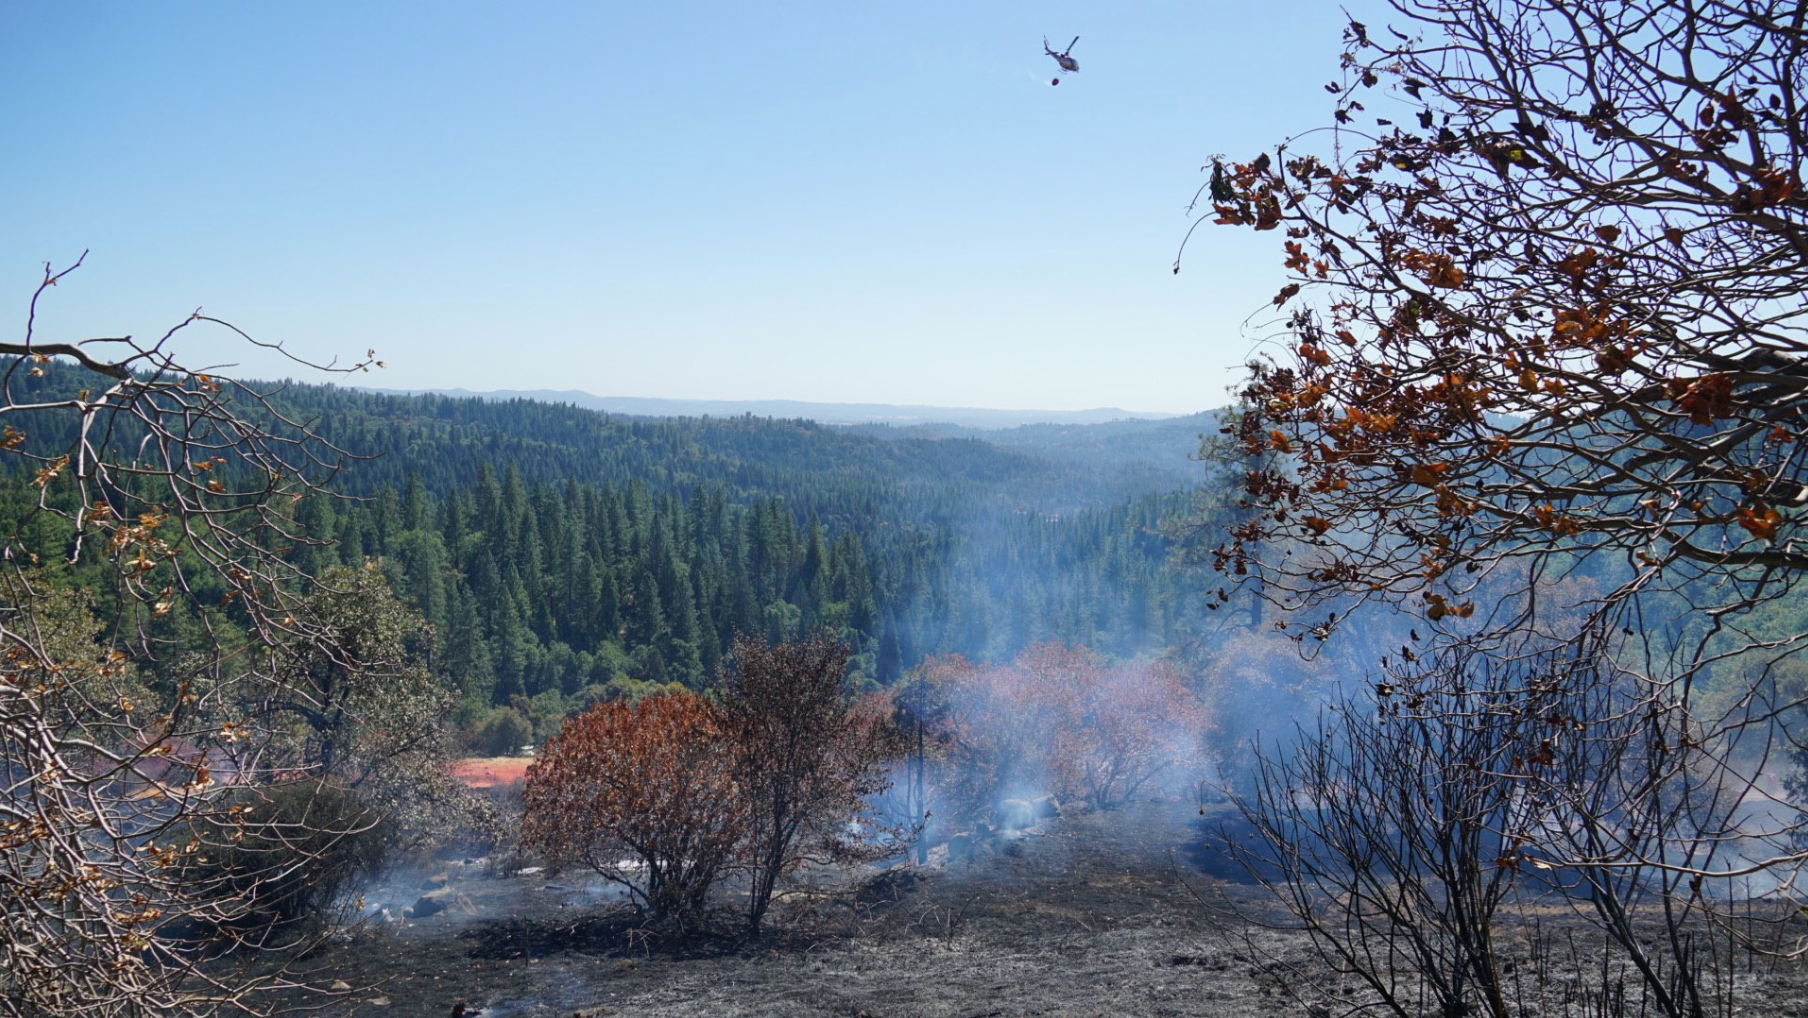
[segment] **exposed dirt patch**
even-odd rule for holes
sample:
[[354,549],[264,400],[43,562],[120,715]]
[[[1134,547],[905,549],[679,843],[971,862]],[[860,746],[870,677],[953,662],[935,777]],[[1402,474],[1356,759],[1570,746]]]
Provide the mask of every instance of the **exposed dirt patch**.
[[524,756],[508,756],[504,757],[474,757],[462,758],[453,762],[447,769],[451,776],[468,787],[476,789],[486,789],[502,787],[522,781],[528,768],[533,762],[533,758]]
[[[1149,803],[1107,813],[1064,817],[965,861],[867,874],[866,880],[790,896],[780,904],[772,934],[750,942],[726,936],[653,934],[644,928],[609,888],[578,874],[489,876],[487,866],[452,863],[440,871],[400,878],[366,899],[396,915],[442,875],[451,905],[428,918],[373,924],[311,958],[323,978],[362,987],[333,1012],[391,1016],[447,1016],[458,999],[483,1018],[522,1016],[836,1016],[842,1018],[982,1018],[986,1016],[1193,1016],[1343,1013],[1363,991],[1323,971],[1302,935],[1250,922],[1282,919],[1259,888],[1222,879],[1236,873],[1200,847],[1206,835],[1193,806]],[[1740,1004],[1745,1015],[1808,1016],[1800,969],[1754,965],[1742,979]],[[1582,1013],[1588,1002],[1554,982],[1527,990],[1528,1014]]]

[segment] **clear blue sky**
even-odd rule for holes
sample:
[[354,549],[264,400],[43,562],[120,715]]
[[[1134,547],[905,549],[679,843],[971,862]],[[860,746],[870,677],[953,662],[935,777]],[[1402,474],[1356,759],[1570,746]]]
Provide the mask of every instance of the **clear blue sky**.
[[[377,350],[389,366],[361,380],[382,387],[579,388],[601,395],[793,399],[1061,409],[1107,406],[1183,412],[1217,405],[1262,330],[1245,324],[1283,281],[1272,235],[1202,228],[1178,277],[1168,272],[1203,161],[1215,151],[1242,157],[1327,119],[1342,18],[1335,3],[905,3],[899,4],[63,3],[14,1],[0,11],[0,293],[18,323],[43,263],[93,253],[43,310],[40,339],[158,332],[200,306],[258,336],[321,356]],[[1076,34],[1081,71],[1053,88],[1042,35],[1059,47]],[[192,360],[234,359],[255,375],[277,369],[221,342],[201,341]]]

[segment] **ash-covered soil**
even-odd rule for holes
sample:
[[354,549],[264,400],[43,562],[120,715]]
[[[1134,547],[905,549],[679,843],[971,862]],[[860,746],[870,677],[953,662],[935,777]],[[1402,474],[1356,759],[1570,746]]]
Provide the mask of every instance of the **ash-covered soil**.
[[[1303,934],[1263,926],[1284,920],[1260,888],[1235,881],[1238,871],[1209,849],[1208,825],[1191,805],[1147,802],[1116,811],[1065,816],[969,860],[946,864],[942,849],[928,866],[870,872],[785,899],[762,938],[659,934],[644,929],[606,888],[579,874],[488,876],[489,866],[455,864],[402,877],[366,897],[397,915],[445,876],[436,898],[447,907],[432,916],[372,923],[307,960],[315,982],[353,988],[327,1011],[394,1018],[450,1015],[458,1001],[481,1018],[768,1016],[835,1016],[841,1018],[981,1018],[985,1016],[1218,1016],[1344,1013],[1362,998],[1362,987],[1325,971]],[[1764,1018],[1808,1018],[1808,992],[1799,966],[1752,961],[1737,990],[1739,1013]],[[1527,966],[1520,997],[1528,1014],[1604,1013],[1579,983]],[[1567,931],[1560,916],[1549,920],[1546,933],[1585,955],[1590,934],[1579,924]],[[1638,1014],[1636,990],[1624,1013]]]

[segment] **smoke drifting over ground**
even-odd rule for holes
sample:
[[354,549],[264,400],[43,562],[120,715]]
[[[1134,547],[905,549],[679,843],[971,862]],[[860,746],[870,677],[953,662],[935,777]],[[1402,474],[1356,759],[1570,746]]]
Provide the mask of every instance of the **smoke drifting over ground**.
[[[724,937],[677,938],[652,934],[575,875],[531,871],[491,877],[487,865],[450,866],[447,886],[457,904],[429,917],[369,926],[315,957],[322,975],[356,988],[343,1003],[346,1014],[443,1018],[459,999],[482,1018],[525,1016],[772,1016],[900,1018],[987,1015],[1272,1015],[1343,1012],[1361,999],[1361,988],[1321,971],[1303,935],[1262,927],[1281,919],[1265,896],[1212,848],[1212,832],[1228,812],[1201,819],[1194,803],[1138,801],[1119,810],[1068,814],[957,863],[819,875],[816,891],[784,897],[776,935],[747,943]],[[1582,1015],[1601,1002],[1597,950],[1586,927],[1563,908],[1549,908],[1540,915],[1541,953],[1515,928],[1518,989],[1530,1015]],[[1752,957],[1736,976],[1741,1013],[1762,1017],[1808,1013],[1801,968]],[[399,882],[389,893],[399,901],[425,892]],[[1636,990],[1625,1013],[1638,1014]]]
[[[877,818],[904,830],[926,817],[923,846],[900,841],[899,856],[877,867],[821,867],[777,901],[769,934],[754,941],[727,934],[745,892],[731,880],[717,892],[718,932],[679,934],[653,926],[589,872],[544,870],[529,859],[451,863],[393,878],[368,896],[375,921],[317,958],[326,973],[350,986],[346,1008],[358,1014],[445,1015],[460,997],[479,1015],[825,1015],[852,1016],[1345,1014],[1375,1003],[1357,979],[1331,971],[1269,893],[1224,850],[1223,838],[1247,845],[1255,833],[1218,792],[1239,792],[1256,744],[1273,753],[1336,691],[1371,711],[1382,674],[1359,666],[1379,646],[1420,647],[1410,625],[1396,619],[1362,633],[1355,646],[1302,657],[1298,644],[1270,630],[1230,626],[1192,666],[1113,661],[1076,648],[1040,644],[1006,662],[982,664],[951,656],[932,661],[891,692],[907,745]],[[1550,876],[1529,875],[1498,937],[1515,1012],[1529,1017],[1642,1013],[1644,990],[1578,900],[1557,897]],[[1709,985],[1723,1009],[1763,1018],[1808,1014],[1803,967],[1750,951],[1720,928],[1686,930],[1725,963]],[[1789,917],[1781,902],[1740,902],[1722,913],[1735,919]],[[1777,823],[1755,797],[1736,819],[1754,826]],[[1797,921],[1760,936],[1799,936]],[[1760,788],[1782,802],[1787,790],[1767,782]],[[1752,882],[1742,893],[1773,892]]]

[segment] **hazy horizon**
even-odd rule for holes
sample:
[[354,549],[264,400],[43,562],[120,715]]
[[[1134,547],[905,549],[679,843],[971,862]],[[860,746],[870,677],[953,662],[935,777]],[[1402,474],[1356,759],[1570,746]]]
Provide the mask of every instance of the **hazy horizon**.
[[1053,407],[1049,406],[955,405],[919,400],[891,401],[828,400],[783,396],[748,396],[640,395],[609,392],[599,393],[584,389],[561,389],[546,387],[527,389],[514,388],[480,389],[463,386],[423,388],[399,388],[365,385],[356,385],[367,391],[392,394],[415,394],[428,393],[469,395],[546,393],[557,394],[577,394],[599,399],[693,403],[793,403],[832,406],[859,406],[936,409],[941,410],[991,410],[1028,413],[1050,412],[1061,413],[1119,411],[1140,416],[1164,418],[1190,416],[1217,408],[1211,407],[1183,411],[1156,408],[1104,406]]
[[888,403],[778,399],[723,399],[627,396],[616,394],[599,394],[577,389],[476,389],[457,387],[409,389],[356,385],[356,389],[378,394],[402,396],[432,394],[458,398],[525,399],[567,403],[610,413],[635,416],[737,416],[745,412],[764,417],[801,417],[828,424],[895,424],[901,426],[948,424],[981,429],[1005,428],[1042,423],[1080,425],[1130,420],[1162,421],[1197,416],[1218,408],[1176,412],[1116,407],[1055,408],[1041,407],[977,407],[914,403]]

